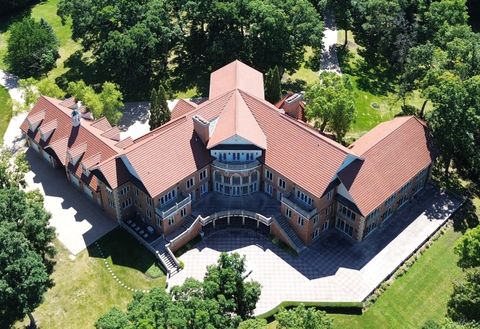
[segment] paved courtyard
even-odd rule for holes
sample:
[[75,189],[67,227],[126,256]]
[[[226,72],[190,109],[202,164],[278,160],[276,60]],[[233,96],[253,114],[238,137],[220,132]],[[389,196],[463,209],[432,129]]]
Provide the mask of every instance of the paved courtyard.
[[26,175],[27,189],[34,189],[38,188],[45,197],[45,207],[52,215],[49,223],[56,228],[57,237],[62,243],[72,254],[76,255],[102,236],[110,231],[118,225],[116,222],[108,218],[103,211],[84,194],[76,189],[67,181],[65,173],[63,169],[54,169],[50,166],[33,151],[30,148],[27,152],[27,158],[32,170]]
[[355,243],[348,240],[339,232],[331,230],[320,236],[316,243],[298,256],[293,256],[270,242],[268,238],[254,231],[235,228],[217,231],[207,236],[191,250],[179,257],[185,264],[185,269],[169,279],[169,287],[180,284],[188,277],[202,279],[207,265],[215,263],[221,251],[234,252],[246,255],[248,271],[253,270],[249,278],[261,282],[263,289],[255,314],[261,314],[271,309],[283,301],[323,301],[354,302],[361,301],[427,238],[439,228],[458,207],[462,203],[453,197],[431,188],[420,196],[418,202],[406,205],[386,223],[375,231],[361,243]]

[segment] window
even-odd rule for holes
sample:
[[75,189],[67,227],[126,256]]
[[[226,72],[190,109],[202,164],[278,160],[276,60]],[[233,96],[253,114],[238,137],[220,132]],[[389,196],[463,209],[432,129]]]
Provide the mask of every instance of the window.
[[200,187],[200,194],[203,195],[208,192],[208,183],[203,183]]
[[202,171],[201,171],[199,175],[200,179],[200,180],[204,180],[207,176],[207,169],[206,169]]
[[374,218],[376,218],[378,216],[380,209],[381,208],[377,208],[367,216],[366,219],[367,222]]
[[135,188],[135,195],[138,196],[139,194],[139,189],[137,188]]
[[313,200],[311,198],[301,191],[297,190],[296,196],[298,197],[296,198],[307,204],[311,206],[313,204]]
[[318,222],[319,217],[318,214],[314,216],[313,219],[313,223],[315,226]]
[[337,221],[336,228],[341,231],[350,236],[351,238],[353,235],[353,226],[348,223],[347,221],[340,218]]
[[304,218],[300,216],[298,216],[298,221],[297,221],[300,226],[303,226],[304,224]]
[[364,232],[364,237],[365,237],[370,233],[376,228],[376,221],[373,221],[367,225]]
[[130,207],[132,204],[132,199],[130,198],[127,199],[122,202],[122,209],[124,209]]
[[232,185],[240,185],[241,178],[238,176],[233,176],[232,179]]
[[183,219],[186,215],[186,208],[182,208],[180,212],[180,215]]
[[265,182],[265,192],[271,196],[272,194],[272,186],[269,184]]
[[395,194],[394,194],[388,198],[385,203],[387,207],[390,207],[392,204],[395,198]]
[[149,209],[147,209],[146,214],[147,212],[147,216],[150,220],[152,216],[151,210]]
[[152,206],[152,198],[146,197],[146,201],[149,206]]
[[186,183],[186,188],[189,189],[193,187],[194,185],[194,177],[192,177],[188,179]]
[[287,218],[291,218],[292,214],[291,209],[287,208],[286,207],[285,214]]
[[324,231],[328,229],[329,225],[329,221],[327,220],[323,223],[322,230],[323,231]]
[[328,192],[326,196],[327,200],[331,200],[333,196],[333,190],[332,190]]
[[350,220],[355,221],[356,216],[357,215],[348,208],[342,205],[341,206],[340,212],[344,215],[343,216]]
[[126,195],[129,191],[130,189],[128,185],[123,187],[122,187],[120,191],[120,195]]
[[174,218],[173,217],[169,217],[168,219],[168,223],[171,227],[174,223]]
[[279,178],[278,181],[278,186],[283,189],[286,189],[286,182],[281,178]]
[[319,229],[317,227],[317,230],[316,228],[312,234],[312,240],[316,239],[318,237],[319,233]]
[[109,202],[109,207],[112,208],[116,207],[114,205],[114,204],[113,200],[109,199],[108,204]]
[[265,178],[271,181],[273,180],[273,176],[272,172],[267,169],[265,171]]
[[170,191],[160,198],[160,204],[162,205],[167,203],[175,199],[176,195],[176,191],[175,189]]

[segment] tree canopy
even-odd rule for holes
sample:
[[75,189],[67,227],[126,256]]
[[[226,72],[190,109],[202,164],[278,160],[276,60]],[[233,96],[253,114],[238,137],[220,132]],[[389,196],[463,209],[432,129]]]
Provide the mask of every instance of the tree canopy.
[[161,84],[156,91],[154,88],[151,93],[150,112],[150,117],[149,121],[150,131],[164,124],[170,120],[171,114],[167,101],[166,97],[166,93],[164,88]]
[[96,92],[93,87],[89,86],[82,80],[75,82],[69,82],[67,89],[68,94],[83,102],[86,107],[90,110],[95,118],[99,118],[105,116],[111,124],[116,125],[124,114],[119,110],[123,107],[123,96],[119,88],[119,86],[111,82],[104,82],[99,93]]
[[155,328],[213,329],[217,328],[236,329],[241,321],[250,318],[260,294],[260,286],[257,282],[245,281],[245,258],[235,253],[230,255],[222,252],[216,265],[209,266],[203,282],[189,278],[180,286],[176,286],[171,289],[170,294],[166,293],[164,289],[156,288],[147,293],[136,293],[127,308],[126,313],[114,308],[100,318],[96,323],[96,329]]
[[265,76],[265,99],[271,103],[274,104],[280,100],[281,96],[281,79],[278,67],[276,66],[269,70]]
[[10,36],[8,40],[7,51],[5,59],[9,67],[9,71],[21,77],[37,77],[47,72],[56,66],[55,62],[59,55],[58,51],[59,43],[50,25],[42,19],[38,22],[29,17],[25,17],[20,21],[12,25],[10,29]]
[[480,225],[474,228],[467,231],[458,241],[455,247],[455,252],[459,257],[459,265],[464,268],[480,267]]
[[480,269],[477,268],[471,271],[468,271],[465,280],[458,283],[454,283],[454,289],[448,304],[447,312],[449,317],[450,317],[455,321],[462,323],[467,322],[480,322]]
[[319,128],[322,132],[328,127],[331,131],[335,132],[338,141],[342,141],[354,118],[355,112],[355,108],[353,100],[353,93],[348,76],[341,76],[332,72],[322,72],[318,82],[308,87],[305,96],[307,102],[305,112],[306,118],[314,123],[315,127]]

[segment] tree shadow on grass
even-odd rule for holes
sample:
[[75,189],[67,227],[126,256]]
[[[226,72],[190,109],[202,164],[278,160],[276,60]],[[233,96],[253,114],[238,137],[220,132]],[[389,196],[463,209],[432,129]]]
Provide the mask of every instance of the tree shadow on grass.
[[77,81],[82,80],[88,85],[97,86],[103,82],[106,81],[105,77],[100,74],[99,73],[94,62],[90,61],[84,55],[83,50],[77,50],[64,62],[64,66],[68,69],[67,72],[56,78],[56,82],[62,89],[66,90],[69,81]]
[[303,91],[305,90],[307,86],[307,82],[305,80],[301,79],[294,79],[288,78],[286,81],[281,83],[282,94],[285,94],[289,92],[294,92],[294,93]]
[[97,242],[100,247],[100,250],[95,243],[88,247],[88,253],[90,257],[101,258],[111,258],[113,265],[116,265],[126,267],[137,270],[148,276],[153,277],[153,273],[158,272],[158,271],[151,271],[152,266],[160,267],[154,255],[136,240],[127,232],[121,228],[116,228],[101,238]]

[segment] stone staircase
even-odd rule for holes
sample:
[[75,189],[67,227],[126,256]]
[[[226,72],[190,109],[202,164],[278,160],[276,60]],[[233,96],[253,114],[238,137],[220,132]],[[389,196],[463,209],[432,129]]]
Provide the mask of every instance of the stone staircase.
[[167,250],[166,249],[163,253],[159,253],[158,256],[162,263],[166,268],[166,269],[169,274],[170,277],[180,271],[180,269],[177,265],[176,263]]
[[290,225],[289,223],[289,219],[281,215],[276,217],[275,216],[276,221],[279,225],[280,227],[288,237],[295,247],[294,249],[299,253],[305,249],[306,247],[303,242],[298,236]]

